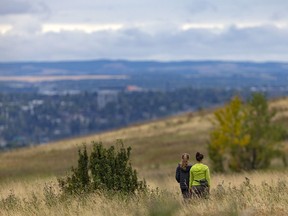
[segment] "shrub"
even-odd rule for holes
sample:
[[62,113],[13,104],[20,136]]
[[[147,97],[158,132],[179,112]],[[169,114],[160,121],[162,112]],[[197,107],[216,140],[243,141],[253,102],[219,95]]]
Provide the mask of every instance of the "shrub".
[[121,147],[117,150],[113,145],[107,149],[103,146],[101,142],[96,142],[92,141],[93,148],[89,158],[85,144],[83,148],[78,150],[79,159],[78,160],[78,166],[75,168],[72,167],[72,174],[63,179],[58,179],[60,188],[65,192],[72,194],[80,194],[88,192],[93,192],[98,190],[113,191],[125,193],[134,193],[137,191],[142,191],[146,189],[146,185],[145,180],[141,181],[138,181],[137,172],[133,169],[129,159],[130,157],[131,147],[125,148],[121,140],[117,140],[116,145]]

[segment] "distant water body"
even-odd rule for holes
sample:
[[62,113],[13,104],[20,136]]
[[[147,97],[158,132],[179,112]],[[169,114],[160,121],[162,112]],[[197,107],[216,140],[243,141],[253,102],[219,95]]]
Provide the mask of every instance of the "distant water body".
[[129,76],[125,75],[70,75],[72,76],[66,75],[65,76],[59,75],[60,76],[53,75],[55,76],[0,76],[0,81],[9,81],[28,82],[43,82],[52,81],[71,80],[92,80],[90,79],[97,80],[118,80],[129,79]]

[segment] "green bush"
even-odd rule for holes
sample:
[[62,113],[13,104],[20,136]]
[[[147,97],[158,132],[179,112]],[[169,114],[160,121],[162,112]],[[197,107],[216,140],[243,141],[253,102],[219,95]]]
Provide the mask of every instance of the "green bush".
[[143,191],[146,189],[146,185],[145,181],[138,181],[137,172],[133,169],[129,160],[130,157],[131,147],[125,148],[121,140],[117,140],[116,145],[121,147],[117,150],[113,145],[107,149],[103,146],[101,142],[96,142],[92,141],[93,148],[89,158],[85,144],[83,148],[78,150],[79,159],[78,160],[78,165],[76,168],[72,167],[72,174],[63,179],[58,179],[59,185],[63,192],[74,194],[80,194],[88,192],[93,192],[98,190],[113,191],[125,193],[134,193],[137,191]]

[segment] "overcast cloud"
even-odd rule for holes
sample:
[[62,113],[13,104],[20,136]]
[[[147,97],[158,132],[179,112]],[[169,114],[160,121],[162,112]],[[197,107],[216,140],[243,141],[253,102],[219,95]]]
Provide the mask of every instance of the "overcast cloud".
[[0,61],[18,61],[35,60],[39,61],[89,59],[97,59],[164,60],[190,60],[213,59],[227,60],[276,61],[288,61],[288,52],[288,1],[280,0],[233,0],[186,0],[174,1],[160,0],[156,1],[148,0],[143,1],[127,0],[69,0],[0,0]]

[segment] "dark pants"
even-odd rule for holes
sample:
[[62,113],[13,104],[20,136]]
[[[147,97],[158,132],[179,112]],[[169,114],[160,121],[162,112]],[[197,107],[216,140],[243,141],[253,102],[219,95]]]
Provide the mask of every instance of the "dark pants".
[[207,198],[208,198],[209,192],[209,187],[205,187],[200,185],[198,186],[192,186],[192,197]]
[[181,187],[181,191],[184,199],[190,198],[190,194],[189,189],[182,189]]

